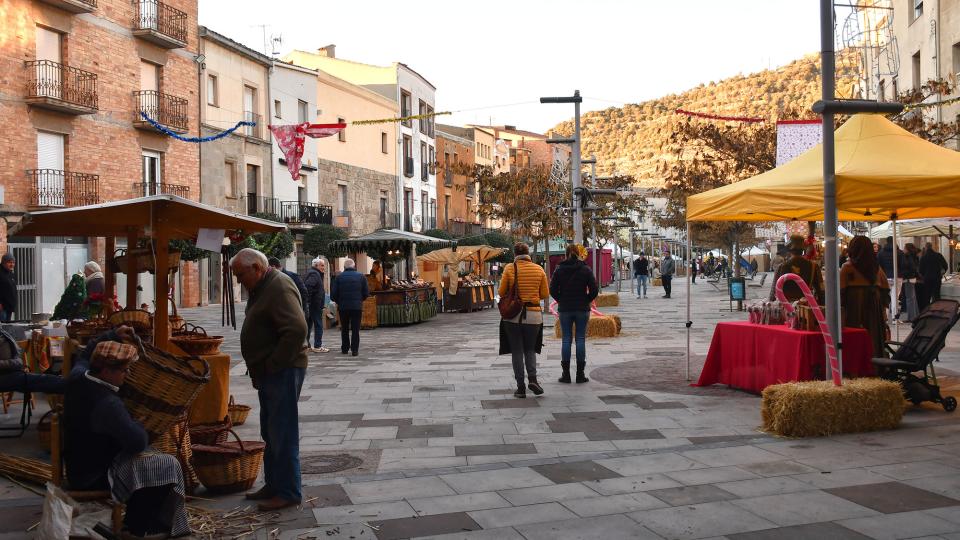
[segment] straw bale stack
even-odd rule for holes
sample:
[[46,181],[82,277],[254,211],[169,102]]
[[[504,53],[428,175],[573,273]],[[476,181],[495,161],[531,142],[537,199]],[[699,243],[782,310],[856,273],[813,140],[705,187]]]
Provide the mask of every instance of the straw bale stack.
[[897,383],[876,378],[859,378],[845,381],[843,386],[837,387],[830,381],[795,382],[768,386],[762,393],[761,411],[764,431],[787,437],[816,437],[842,433],[863,432],[896,428],[900,424],[905,405],[901,388]]
[[599,309],[599,307],[612,307],[619,306],[619,295],[614,292],[609,292],[607,293],[600,293],[596,299],[596,305]]
[[[587,331],[587,338],[602,337],[614,337],[618,336],[620,332],[621,324],[619,317],[614,315],[604,316],[598,316],[592,314],[588,322]],[[554,333],[556,338],[562,338],[559,320],[554,325],[555,332]]]

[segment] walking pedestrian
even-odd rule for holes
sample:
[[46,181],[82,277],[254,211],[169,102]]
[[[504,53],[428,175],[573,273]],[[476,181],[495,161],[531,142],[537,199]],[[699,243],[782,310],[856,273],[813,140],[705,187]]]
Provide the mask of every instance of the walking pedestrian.
[[647,287],[649,279],[649,262],[645,256],[644,252],[641,252],[638,258],[633,263],[634,275],[637,281],[637,299],[643,298],[647,298]]
[[0,322],[11,322],[16,311],[17,307],[17,290],[16,277],[14,271],[16,262],[14,256],[8,253],[3,255],[0,259]]
[[662,283],[665,293],[663,298],[671,298],[671,284],[673,275],[675,272],[675,262],[668,248],[664,250],[664,257],[660,266],[660,270]]
[[929,242],[925,244],[924,250],[919,260],[919,272],[922,278],[924,286],[924,294],[928,304],[941,299],[941,292],[942,278],[948,269],[947,263],[943,256],[935,250],[932,243]]
[[356,270],[355,263],[352,259],[347,258],[344,262],[344,270],[332,283],[331,297],[338,307],[341,330],[341,353],[346,354],[351,351],[352,356],[358,356],[359,342],[360,338],[359,334],[362,317],[362,304],[369,296],[368,283],[366,277]]
[[691,280],[692,284],[695,284],[698,271],[698,264],[696,258],[691,258],[690,262]]
[[501,354],[508,350],[512,357],[512,365],[517,386],[514,396],[518,398],[526,398],[524,381],[525,375],[529,382],[528,388],[536,395],[540,395],[544,392],[537,380],[536,354],[542,347],[543,316],[540,301],[548,298],[550,293],[545,272],[542,267],[532,261],[529,252],[529,246],[521,242],[514,245],[515,260],[513,264],[506,265],[503,270],[499,291],[499,296],[504,297],[515,287],[523,307],[520,313],[510,319],[501,321]]
[[887,236],[885,244],[877,254],[878,264],[883,271],[887,279],[890,290],[891,300],[889,307],[897,313],[892,314],[892,319],[899,320],[900,314],[898,299],[893,298],[894,290],[893,282],[894,276],[894,267],[893,262],[894,252],[896,252],[898,274],[896,278],[896,291],[902,290],[903,279],[902,270],[905,264],[904,254],[898,247],[894,248],[893,236]]
[[919,257],[917,248],[911,243],[906,243],[905,248],[904,265],[901,271],[904,280],[902,289],[900,293],[902,301],[900,310],[907,312],[907,321],[912,322],[917,316],[920,310],[918,303],[917,293],[917,289],[919,277]]
[[586,353],[585,343],[587,326],[590,315],[591,302],[597,297],[599,292],[596,280],[591,270],[579,257],[579,246],[571,245],[566,248],[566,259],[558,265],[550,282],[550,294],[558,303],[557,309],[562,332],[561,361],[562,375],[558,381],[562,383],[571,383],[570,370],[571,348],[575,330],[576,352],[576,383],[589,382],[585,375]]
[[231,270],[249,295],[245,311],[245,317],[241,331],[241,351],[254,387],[259,392],[261,437],[266,444],[263,461],[265,485],[259,490],[245,495],[248,499],[261,501],[257,507],[262,511],[273,511],[301,504],[302,496],[299,451],[298,402],[307,366],[307,357],[305,352],[306,322],[302,315],[301,298],[294,283],[269,266],[266,256],[257,250],[246,248],[241,250],[230,261]]
[[305,281],[307,310],[309,314],[307,336],[307,341],[309,346],[312,330],[313,340],[312,352],[326,353],[330,350],[322,346],[323,330],[323,314],[326,303],[325,279],[326,265],[326,259],[318,257],[313,260]]
[[305,320],[309,321],[308,313],[307,290],[303,281],[297,273],[288,270],[284,268],[278,258],[274,257],[269,257],[268,262],[269,266],[279,271],[292,280],[300,295],[302,309],[303,311]]

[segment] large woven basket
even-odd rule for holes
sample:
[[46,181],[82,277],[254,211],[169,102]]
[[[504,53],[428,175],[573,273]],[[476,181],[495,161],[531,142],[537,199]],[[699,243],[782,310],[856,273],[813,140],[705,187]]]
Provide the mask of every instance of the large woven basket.
[[193,425],[189,427],[190,435],[191,439],[194,444],[207,445],[216,445],[226,442],[228,433],[232,426],[229,414],[227,414],[222,421],[213,423]]
[[[130,250],[121,248],[116,251],[113,257],[109,258],[107,262],[110,270],[114,273],[121,273],[126,274],[128,271],[128,258],[133,257],[135,270],[138,273],[146,272],[155,273],[156,265],[155,266],[156,252],[148,247],[146,248],[137,248]],[[181,252],[177,250],[172,250],[168,252],[167,265],[162,265],[163,271],[177,271],[179,267]]]
[[188,494],[192,494],[199,485],[199,480],[192,463],[192,444],[187,415],[183,415],[173,427],[154,441],[151,445],[158,451],[175,456],[181,465],[186,490]]
[[202,388],[210,380],[210,370],[207,362],[195,356],[178,357],[150,345],[140,342],[140,358],[131,364],[125,383],[120,389],[120,395],[132,417],[140,422],[153,439],[169,431],[184,415]]
[[236,403],[232,394],[230,395],[228,405],[228,412],[232,425],[236,426],[244,424],[251,410],[251,406]]
[[228,430],[237,441],[213,445],[193,445],[193,460],[196,471],[201,483],[212,493],[232,493],[250,489],[255,482],[260,468],[265,447],[264,442],[241,441],[233,430]]
[[149,312],[139,309],[125,309],[112,313],[109,318],[109,322],[114,326],[126,325],[132,327],[136,332],[140,333],[152,329],[153,325],[153,317]]
[[203,328],[189,323],[185,323],[182,330],[170,338],[171,342],[179,347],[186,353],[197,356],[218,354],[220,346],[224,340],[224,336],[209,336]]

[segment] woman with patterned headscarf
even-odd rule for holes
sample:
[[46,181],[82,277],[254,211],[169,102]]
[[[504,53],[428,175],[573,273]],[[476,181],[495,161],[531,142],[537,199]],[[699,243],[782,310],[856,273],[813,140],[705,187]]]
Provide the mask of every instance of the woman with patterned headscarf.
[[98,263],[94,261],[89,261],[84,266],[85,285],[88,299],[93,294],[103,295],[105,286],[104,276]]
[[841,267],[839,277],[841,296],[841,305],[845,311],[843,325],[849,327],[864,328],[870,335],[874,350],[873,357],[885,357],[884,342],[886,338],[887,328],[885,319],[887,307],[890,301],[889,286],[886,275],[880,267],[872,244],[866,236],[856,236],[851,241],[848,247],[849,260]]

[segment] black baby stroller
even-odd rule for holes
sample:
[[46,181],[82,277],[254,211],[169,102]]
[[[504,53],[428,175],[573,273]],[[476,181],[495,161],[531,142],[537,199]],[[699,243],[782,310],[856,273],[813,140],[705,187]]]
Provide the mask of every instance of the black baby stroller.
[[[949,300],[939,300],[929,305],[915,320],[911,332],[904,342],[886,341],[886,348],[891,354],[891,358],[875,358],[871,361],[877,366],[879,374],[883,379],[899,382],[906,398],[915,404],[927,401],[941,404],[946,411],[950,412],[956,409],[957,400],[950,396],[945,397],[941,396],[933,365],[945,343],[947,334],[960,318],[960,302]],[[923,378],[914,374],[923,371]]]

